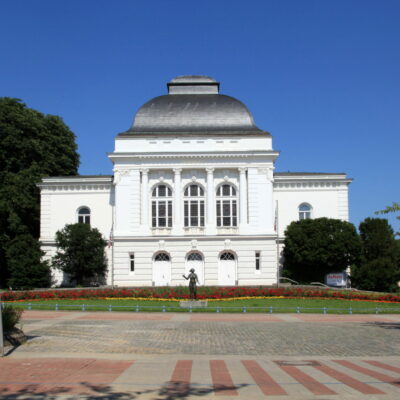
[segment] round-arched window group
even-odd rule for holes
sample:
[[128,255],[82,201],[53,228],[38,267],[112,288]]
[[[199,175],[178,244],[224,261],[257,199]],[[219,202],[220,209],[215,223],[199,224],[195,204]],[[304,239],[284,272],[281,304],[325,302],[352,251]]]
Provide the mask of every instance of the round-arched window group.
[[[184,211],[184,226],[189,228],[192,227],[205,227],[205,191],[199,184],[190,184],[185,188],[183,201]],[[236,227],[238,222],[237,211],[237,206],[238,200],[237,195],[237,191],[233,185],[229,184],[223,184],[218,187],[216,193],[216,218],[218,227]],[[152,190],[151,202],[152,228],[168,228],[172,227],[172,191],[170,187],[164,184],[159,184]]]
[[[164,251],[163,251],[156,253],[154,257],[154,261],[170,261],[170,257],[168,253]],[[187,260],[192,261],[203,261],[203,257],[202,254],[196,251],[197,252],[191,252],[186,256]],[[225,251],[220,254],[219,259],[223,261],[226,260],[231,260],[231,261],[235,260],[235,254],[230,251]]]

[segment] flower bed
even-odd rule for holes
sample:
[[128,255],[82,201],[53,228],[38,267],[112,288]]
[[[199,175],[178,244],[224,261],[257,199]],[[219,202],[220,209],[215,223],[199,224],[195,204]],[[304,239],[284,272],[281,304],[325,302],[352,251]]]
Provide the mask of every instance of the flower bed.
[[[259,287],[199,287],[196,295],[199,300],[207,299],[209,300],[232,299],[280,297],[289,298],[321,298],[390,302],[396,303],[400,302],[400,295],[395,294],[358,292],[345,290],[341,290],[302,288],[281,288]],[[173,300],[179,300],[190,299],[188,288],[179,286],[180,287],[159,287],[108,289],[80,289],[62,290],[8,291],[1,293],[1,301],[20,301],[39,300],[62,299],[101,299],[108,298],[119,299],[128,298],[132,299]]]

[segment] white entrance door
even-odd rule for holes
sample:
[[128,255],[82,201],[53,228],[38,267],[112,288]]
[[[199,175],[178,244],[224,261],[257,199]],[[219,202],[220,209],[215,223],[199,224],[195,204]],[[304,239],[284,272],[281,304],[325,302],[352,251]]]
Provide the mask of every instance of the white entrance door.
[[166,253],[160,253],[155,256],[153,264],[153,280],[155,286],[169,286],[171,279],[171,264],[169,255]]
[[234,254],[227,252],[223,252],[220,257],[219,264],[218,277],[219,285],[233,286],[236,282],[236,262]]
[[199,253],[190,253],[187,257],[185,265],[185,275],[187,276],[192,268],[194,269],[196,274],[197,274],[199,280],[199,284],[202,285],[204,284],[204,261],[202,255]]

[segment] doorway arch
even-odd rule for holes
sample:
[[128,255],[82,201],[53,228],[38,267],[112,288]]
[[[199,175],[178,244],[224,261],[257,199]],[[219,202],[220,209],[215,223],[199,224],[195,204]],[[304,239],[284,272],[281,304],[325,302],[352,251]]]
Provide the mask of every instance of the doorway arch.
[[171,279],[171,259],[169,254],[165,252],[159,252],[154,255],[153,260],[153,280],[154,286],[169,286]]
[[226,286],[234,286],[236,283],[236,264],[237,260],[235,254],[230,251],[224,251],[219,255],[218,272],[218,284]]

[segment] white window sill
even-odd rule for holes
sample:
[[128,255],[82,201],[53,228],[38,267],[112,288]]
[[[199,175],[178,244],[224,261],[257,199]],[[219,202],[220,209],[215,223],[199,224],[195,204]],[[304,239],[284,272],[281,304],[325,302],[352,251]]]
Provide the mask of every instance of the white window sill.
[[217,234],[238,234],[239,232],[239,228],[237,227],[217,227]]
[[152,235],[171,235],[172,228],[151,228]]
[[190,235],[194,234],[197,235],[204,235],[205,233],[205,228],[203,227],[184,227],[184,233]]

